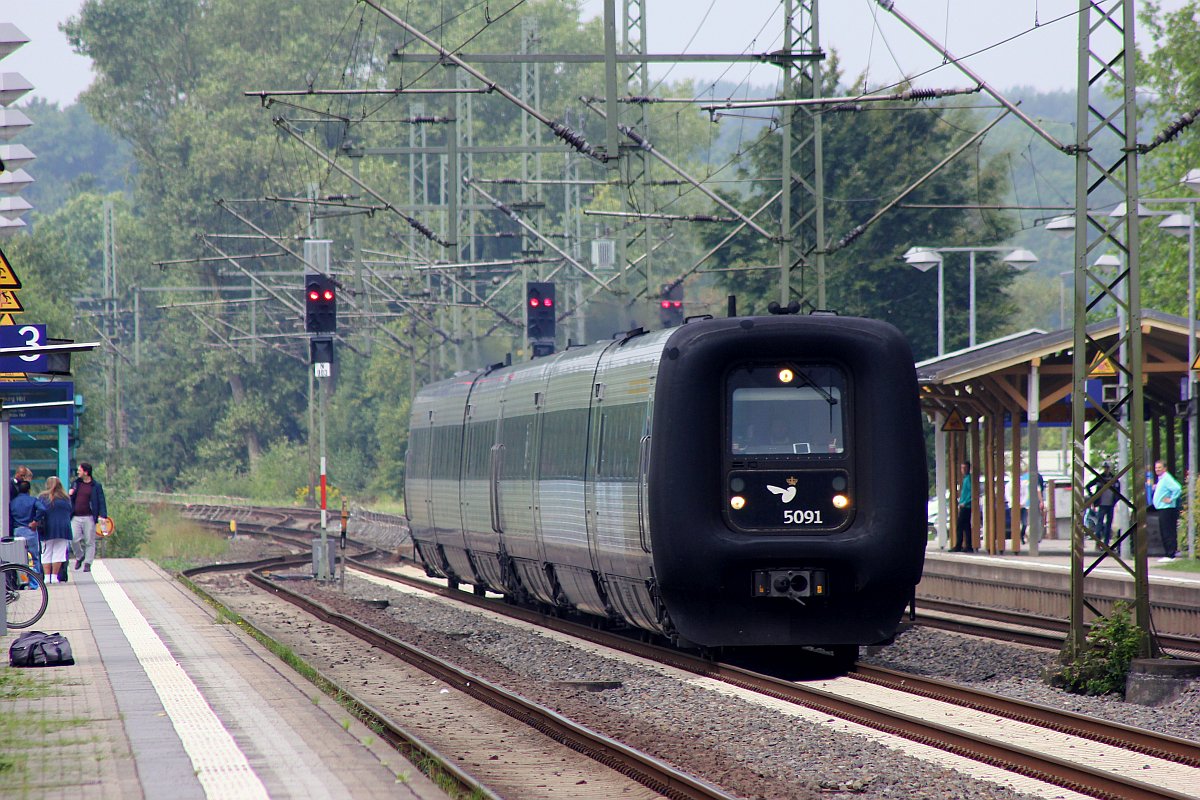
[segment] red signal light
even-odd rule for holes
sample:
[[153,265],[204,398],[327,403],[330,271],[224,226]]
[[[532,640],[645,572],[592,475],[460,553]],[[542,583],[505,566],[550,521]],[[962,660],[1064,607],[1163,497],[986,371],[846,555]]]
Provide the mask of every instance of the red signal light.
[[541,301],[535,297],[529,298],[529,304],[531,308],[536,308],[541,305]]
[[332,289],[325,289],[322,298],[326,301],[332,301],[334,298],[334,293]]
[[544,303],[544,307],[549,308],[553,306],[553,299],[549,297],[545,299]]
[[677,309],[682,307],[682,302],[680,301],[673,301],[672,306]]
[[664,309],[669,309],[671,306],[671,301],[667,300],[662,300],[661,303],[661,307]]
[[308,296],[309,300],[314,302],[318,300],[320,296],[319,292],[315,289],[309,291]]

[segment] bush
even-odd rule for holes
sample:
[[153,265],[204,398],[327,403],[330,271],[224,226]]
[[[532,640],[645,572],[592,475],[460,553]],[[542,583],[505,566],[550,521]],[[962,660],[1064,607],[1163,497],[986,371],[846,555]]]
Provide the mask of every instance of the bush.
[[[103,484],[109,517],[113,520],[115,527],[114,534],[103,541],[103,552],[106,557],[136,557],[143,544],[150,538],[150,514],[146,509],[133,501],[133,494],[139,484],[135,470],[126,468],[108,480],[104,474],[104,465],[97,465],[95,469],[96,478]],[[101,545],[98,539],[98,550]]]
[[1074,693],[1096,695],[1115,693],[1123,695],[1131,661],[1138,656],[1142,642],[1142,633],[1132,621],[1129,604],[1118,601],[1106,618],[1098,619],[1091,627],[1083,650],[1072,663],[1065,664],[1050,677],[1050,684]]

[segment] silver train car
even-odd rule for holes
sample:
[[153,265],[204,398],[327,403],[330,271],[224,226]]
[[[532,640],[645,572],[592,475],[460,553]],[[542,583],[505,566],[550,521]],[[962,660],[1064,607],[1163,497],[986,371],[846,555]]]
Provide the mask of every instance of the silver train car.
[[677,328],[626,335],[515,366],[497,366],[426,386],[413,400],[404,489],[415,552],[430,575],[502,594],[517,602],[542,604],[658,634],[680,647],[817,646],[846,652],[891,639],[921,576],[926,538],[927,472],[914,364],[909,346],[897,329],[880,321],[832,316],[775,316],[693,320]]

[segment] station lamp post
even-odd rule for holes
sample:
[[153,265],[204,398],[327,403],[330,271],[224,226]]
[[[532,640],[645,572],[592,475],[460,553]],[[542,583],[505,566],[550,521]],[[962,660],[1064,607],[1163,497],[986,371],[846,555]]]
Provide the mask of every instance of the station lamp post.
[[[1177,237],[1188,236],[1188,366],[1185,397],[1187,411],[1189,440],[1188,444],[1187,487],[1189,509],[1194,503],[1197,468],[1200,461],[1197,451],[1198,443],[1196,428],[1197,421],[1196,396],[1196,375],[1195,364],[1197,356],[1196,337],[1196,313],[1195,232],[1196,218],[1195,207],[1200,198],[1176,198],[1187,204],[1187,212],[1173,212],[1158,224],[1160,228]],[[1193,509],[1188,515],[1187,528],[1188,558],[1195,558],[1196,516]],[[1191,169],[1180,182],[1195,190],[1200,190],[1200,169]]]
[[1002,261],[1019,270],[1025,270],[1039,259],[1029,250],[1004,247],[943,247],[939,248],[913,247],[904,253],[905,262],[923,272],[936,265],[938,269],[938,310],[937,314],[938,334],[938,357],[944,355],[945,349],[944,320],[944,286],[943,253],[965,252],[969,254],[969,345],[974,348],[976,340],[976,252],[1008,252]]

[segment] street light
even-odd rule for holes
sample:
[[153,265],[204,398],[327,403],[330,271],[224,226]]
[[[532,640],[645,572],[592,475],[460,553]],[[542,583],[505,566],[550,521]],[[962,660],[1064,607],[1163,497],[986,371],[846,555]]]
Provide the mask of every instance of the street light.
[[1075,228],[1075,219],[1074,215],[1063,215],[1052,218],[1043,228],[1063,238],[1067,238],[1073,236]]
[[[1195,239],[1195,199],[1189,198],[1187,204],[1188,210],[1186,214],[1178,212],[1172,213],[1159,223],[1159,227],[1176,237],[1187,235],[1188,239],[1188,376],[1186,392],[1189,437],[1187,486],[1189,507],[1194,503],[1198,459],[1197,449],[1195,396],[1196,326]],[[1188,516],[1188,542],[1189,558],[1195,558],[1196,516],[1193,509]],[[1180,182],[1194,189],[1200,188],[1200,169],[1191,169]]]
[[905,261],[922,272],[926,272],[936,264],[938,270],[937,283],[937,354],[939,358],[945,353],[944,342],[944,281],[943,258],[939,253],[929,249],[912,247],[904,255]]
[[1039,259],[1030,251],[1022,248],[1012,249],[1005,247],[943,247],[939,248],[913,247],[904,253],[905,262],[923,272],[936,265],[938,270],[938,357],[944,355],[944,298],[943,253],[954,252],[965,252],[969,254],[969,346],[974,347],[976,343],[976,252],[1008,252],[1002,261],[1018,270],[1025,270]]

